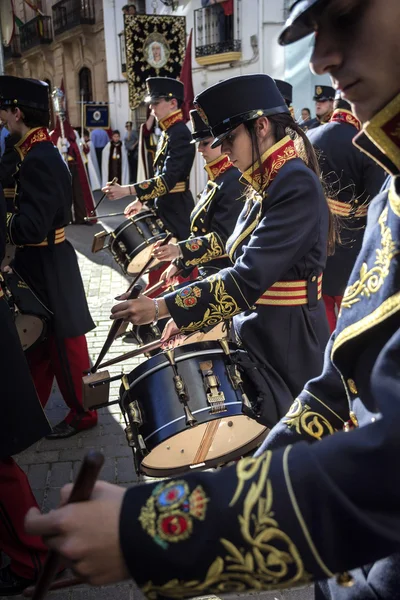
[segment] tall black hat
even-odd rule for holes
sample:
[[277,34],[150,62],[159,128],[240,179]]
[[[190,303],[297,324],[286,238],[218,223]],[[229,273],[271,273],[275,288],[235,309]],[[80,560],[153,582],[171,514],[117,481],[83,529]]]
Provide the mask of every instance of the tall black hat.
[[182,101],[184,100],[184,84],[176,79],[165,77],[151,77],[146,80],[146,84],[148,95],[146,98],[146,102],[151,102],[163,98],[167,100],[176,99]]
[[213,136],[210,129],[204,122],[201,118],[197,110],[194,109],[189,112],[192,128],[192,135],[193,141],[192,143],[201,141],[203,139],[208,138]]
[[285,81],[281,80],[275,79],[275,82],[278,88],[286,102],[289,107],[292,104],[293,100],[293,86],[289,83]]
[[282,45],[287,45],[302,39],[316,30],[316,25],[325,8],[333,0],[297,0],[292,4],[290,14],[280,35],[279,42]]
[[0,77],[0,108],[5,109],[11,107],[27,107],[45,111],[49,109],[49,89],[47,83],[34,79],[29,79],[5,75]]
[[194,104],[202,119],[210,128],[215,139],[212,144],[213,148],[219,146],[229,133],[243,123],[264,116],[269,116],[281,113],[286,113],[290,114],[287,106],[273,79],[264,74],[237,76],[211,86],[196,96],[194,100]]
[[335,99],[336,92],[334,88],[330,86],[326,86],[316,85],[315,88],[315,94],[313,98],[314,101],[319,101],[321,102]]

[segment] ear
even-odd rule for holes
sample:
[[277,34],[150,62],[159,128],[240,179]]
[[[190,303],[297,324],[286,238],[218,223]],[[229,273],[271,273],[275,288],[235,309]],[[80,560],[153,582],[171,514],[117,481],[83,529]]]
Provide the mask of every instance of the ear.
[[16,107],[14,111],[14,114],[17,122],[21,121],[24,119],[24,115],[20,108],[18,107]]
[[255,127],[255,131],[257,136],[260,140],[264,140],[265,139],[270,135],[271,131],[271,124],[268,118],[264,116],[262,116],[256,120]]

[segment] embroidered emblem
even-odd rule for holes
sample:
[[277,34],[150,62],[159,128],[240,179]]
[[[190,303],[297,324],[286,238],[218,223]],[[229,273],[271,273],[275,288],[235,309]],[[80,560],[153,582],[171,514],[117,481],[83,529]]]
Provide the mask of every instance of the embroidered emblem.
[[326,435],[332,435],[335,431],[335,430],[327,419],[323,416],[314,411],[306,404],[302,405],[300,399],[296,399],[291,406],[283,421],[289,428],[294,429],[299,435],[304,434],[319,440]]
[[207,117],[204,111],[201,106],[196,103],[194,105],[200,117],[205,124],[209,127],[209,122]]
[[194,518],[201,521],[205,519],[208,500],[202,487],[198,486],[190,493],[188,484],[184,481],[173,481],[166,483],[162,483],[154,488],[152,494],[140,511],[139,521],[143,528],[157,544],[166,550],[170,543],[176,543],[189,538],[193,530]]
[[209,306],[205,312],[201,320],[196,322],[192,322],[188,325],[182,328],[181,331],[185,333],[199,330],[206,326],[214,326],[224,319],[228,319],[242,311],[241,307],[237,303],[234,297],[232,296],[226,291],[224,282],[218,274],[207,278],[210,286],[209,293],[211,297],[209,302]]
[[201,289],[197,286],[192,287],[194,288],[188,286],[180,290],[179,291],[175,299],[176,304],[180,307],[185,309],[189,309],[194,307],[197,303],[197,299],[201,297]]
[[[205,253],[201,256],[197,258],[190,260],[185,261],[185,266],[195,266],[209,262],[223,255],[224,253],[224,246],[220,243],[216,233],[211,233],[204,236],[204,237],[208,242],[208,246]],[[198,240],[201,246],[203,241]]]
[[321,86],[317,86],[316,89],[316,95],[318,95],[318,96],[322,94],[323,92],[323,90]]
[[157,176],[152,179],[148,181],[143,182],[137,186],[139,190],[142,189],[150,191],[147,193],[142,193],[138,194],[140,201],[146,201],[161,196],[167,193],[167,189],[161,176]]
[[185,245],[188,250],[192,252],[196,252],[203,244],[201,239],[196,239],[196,238],[192,240],[188,240]]
[[150,186],[150,182],[146,181],[144,182],[140,184],[139,183],[139,188],[143,189],[144,190],[148,189]]
[[[239,517],[241,541],[240,546],[225,538],[219,540],[223,556],[217,556],[209,566],[203,580],[180,581],[176,579],[172,579],[163,585],[156,585],[150,580],[142,589],[145,595],[152,600],[162,596],[173,598],[187,598],[210,594],[242,593],[248,590],[264,590],[295,586],[310,581],[312,577],[306,572],[299,550],[285,530],[281,528],[274,513],[275,499],[272,479],[268,478],[273,454],[269,451],[257,458],[244,458],[237,465],[237,488],[228,509],[240,503],[240,513]],[[290,451],[290,447],[285,450],[283,469],[287,473],[287,458]],[[327,576],[333,576],[321,560],[322,565]]]
[[376,259],[373,267],[369,269],[367,263],[363,263],[359,275],[359,279],[345,290],[340,313],[345,309],[349,309],[355,304],[361,301],[362,298],[369,298],[380,290],[389,274],[391,262],[395,256],[400,253],[393,239],[390,227],[386,225],[388,213],[387,207],[382,213],[379,219],[381,234],[381,248],[376,249]]

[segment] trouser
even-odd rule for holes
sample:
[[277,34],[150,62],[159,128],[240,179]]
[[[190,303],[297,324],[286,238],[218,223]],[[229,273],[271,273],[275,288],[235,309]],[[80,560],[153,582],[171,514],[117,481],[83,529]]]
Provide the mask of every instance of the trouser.
[[97,422],[97,411],[84,411],[83,404],[82,382],[83,372],[90,370],[90,365],[86,339],[84,335],[76,337],[58,340],[52,332],[46,340],[37,347],[26,354],[31,373],[41,405],[45,407],[50,395],[54,378],[55,377],[64,400],[70,410],[65,421],[80,431],[94,426]]
[[25,516],[29,509],[38,506],[26,475],[12,458],[0,459],[0,547],[11,559],[11,568],[14,573],[27,579],[36,579],[47,554],[47,550],[40,537],[28,535],[25,531],[24,526]]
[[337,313],[339,312],[343,296],[330,296],[323,293],[323,300],[324,300],[327,317],[331,333],[336,329],[337,317]]

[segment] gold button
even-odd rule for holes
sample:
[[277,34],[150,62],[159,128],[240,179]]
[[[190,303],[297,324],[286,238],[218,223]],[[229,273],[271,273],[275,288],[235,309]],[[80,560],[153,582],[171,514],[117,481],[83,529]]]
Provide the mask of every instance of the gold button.
[[198,231],[198,227],[194,226],[196,227],[193,227],[193,231],[196,232]]
[[355,395],[358,394],[358,391],[355,383],[354,380],[350,379],[349,378],[347,382],[350,392]]
[[206,231],[206,228],[202,228],[201,231],[204,233],[206,233],[207,229]]
[[315,282],[317,278],[315,275],[314,275],[311,280],[313,282]]

